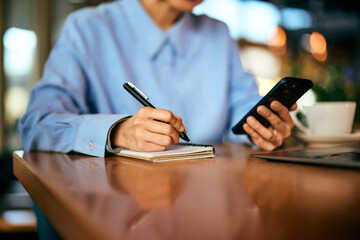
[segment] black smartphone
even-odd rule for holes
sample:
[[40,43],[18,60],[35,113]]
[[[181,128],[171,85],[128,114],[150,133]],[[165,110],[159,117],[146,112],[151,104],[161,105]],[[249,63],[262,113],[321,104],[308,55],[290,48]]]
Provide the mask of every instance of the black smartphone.
[[270,109],[270,103],[275,100],[280,101],[285,107],[289,108],[302,96],[310,89],[312,88],[313,84],[311,80],[299,78],[289,77],[285,77],[278,82],[250,111],[232,128],[233,134],[247,134],[243,129],[243,125],[246,121],[247,117],[254,116],[260,123],[266,127],[270,127],[270,123],[267,120],[257,113],[256,109],[261,105],[265,105],[266,107]]

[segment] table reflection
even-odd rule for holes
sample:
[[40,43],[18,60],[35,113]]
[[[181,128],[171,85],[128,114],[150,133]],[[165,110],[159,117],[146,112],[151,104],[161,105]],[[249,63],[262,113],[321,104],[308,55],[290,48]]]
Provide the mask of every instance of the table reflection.
[[183,188],[187,172],[181,171],[177,168],[172,168],[168,166],[148,163],[135,160],[129,160],[124,158],[120,158],[115,161],[107,161],[106,166],[107,176],[111,187],[118,191],[127,193],[134,197],[143,210],[149,210],[155,208],[159,208],[168,207],[172,205],[176,198]]
[[151,163],[143,162],[135,160],[131,160],[124,158],[119,158],[116,160],[106,162],[106,171],[110,186],[117,191],[124,193],[127,193],[134,197],[139,205],[141,210],[139,211],[127,221],[126,226],[128,230],[133,231],[148,217],[151,209],[158,208],[165,208],[171,206],[182,189],[187,174],[176,168],[170,168],[165,165],[155,165]]
[[284,236],[290,239],[337,239],[349,237],[360,236],[360,176],[357,171],[339,169],[328,167],[320,167],[292,164],[284,164],[263,162],[253,159],[249,164],[247,170],[244,175],[244,183],[249,196],[259,209],[263,230],[265,235],[272,239],[284,238]]
[[[258,232],[248,230],[256,228],[258,221],[258,211],[255,205],[250,203],[241,183],[238,179],[238,172],[225,171],[212,161],[205,160],[176,163],[155,164],[124,158],[106,159],[106,170],[110,186],[119,193],[126,193],[132,196],[136,200],[140,207],[138,211],[128,215],[126,219],[127,239],[142,239],[146,238],[165,239],[233,239],[238,236],[249,237],[257,236]],[[154,236],[162,236],[158,238]]]
[[33,166],[40,175],[46,179],[46,182],[56,185],[58,189],[69,191],[76,193],[101,193],[109,191],[110,187],[107,183],[106,175],[104,170],[105,168],[104,160],[100,158],[77,154],[52,153],[50,152],[25,152],[23,157],[29,164]]

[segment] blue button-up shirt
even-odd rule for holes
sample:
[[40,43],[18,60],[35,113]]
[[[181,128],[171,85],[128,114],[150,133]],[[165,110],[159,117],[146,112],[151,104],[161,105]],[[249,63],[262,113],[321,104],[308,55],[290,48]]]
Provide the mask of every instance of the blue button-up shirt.
[[252,76],[245,72],[240,61],[236,44],[229,36],[227,27],[222,23],[206,16],[196,16],[186,12],[169,31],[162,31],[147,14],[138,0],[122,0],[103,4],[94,8],[87,8],[71,14],[66,21],[59,39],[54,47],[46,64],[43,77],[33,89],[27,110],[20,122],[19,127],[23,147],[26,151],[34,150],[60,151],[65,152],[74,151],[96,156],[105,156],[109,128],[119,120],[137,112],[142,105],[123,89],[123,83],[131,81],[149,97],[152,104],[158,108],[167,109],[182,118],[189,137],[194,143],[215,143],[228,139],[239,142],[247,137],[233,135],[230,129],[259,99],[257,87]]

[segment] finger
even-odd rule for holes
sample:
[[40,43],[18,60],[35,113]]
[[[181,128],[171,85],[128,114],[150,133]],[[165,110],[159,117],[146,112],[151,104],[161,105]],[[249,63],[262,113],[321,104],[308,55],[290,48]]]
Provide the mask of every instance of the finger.
[[176,117],[169,111],[160,109],[156,109],[147,107],[143,107],[136,113],[136,117],[133,122],[135,129],[139,130],[141,129],[155,133],[166,135],[171,137],[173,144],[177,144],[179,141],[179,134],[177,130],[173,126],[165,122],[169,120]]
[[271,151],[278,147],[282,145],[283,141],[283,138],[280,136],[282,135],[277,134],[275,128],[270,130],[275,131],[274,133],[275,137],[270,141],[266,139],[265,139],[247,124],[246,125],[244,128],[244,131],[246,127],[246,132],[250,135],[254,143],[261,148],[268,151]]
[[282,145],[283,143],[284,137],[277,131],[278,130],[272,127],[270,127],[269,130],[271,130],[273,133],[274,137],[272,143],[273,145],[277,146],[277,147]]
[[271,109],[277,113],[283,121],[284,121],[292,127],[293,126],[293,122],[288,110],[287,107],[286,107],[279,102],[277,101],[273,101],[270,105]]
[[267,151],[271,151],[275,149],[276,147],[275,145],[261,137],[249,124],[245,123],[243,126],[244,131],[250,136],[254,144],[261,148],[262,149]]
[[[257,110],[259,114],[269,121],[270,125],[277,129],[280,132],[285,135],[291,134],[289,129],[291,128],[290,125],[291,124],[290,122],[288,127],[287,125],[288,124],[284,121],[276,114],[269,109],[262,105],[263,106],[259,106]],[[268,139],[266,136],[265,137]]]
[[253,117],[251,116],[247,118],[247,124],[263,138],[271,142],[275,141],[276,135],[275,137],[273,131],[265,127]]
[[151,152],[162,151],[166,150],[166,146],[159,145],[151,142],[139,142],[134,146],[136,147],[132,147],[129,149],[136,151],[147,152]]
[[175,119],[176,120],[172,123],[170,124],[179,132],[185,132],[186,134],[186,130],[184,125],[183,124],[182,118],[176,115],[174,115]]
[[153,109],[152,113],[151,113],[150,117],[156,120],[168,123],[173,122],[175,118],[176,119],[174,115],[171,111],[162,109]]
[[155,133],[171,137],[174,144],[177,144],[179,140],[179,132],[171,125],[167,123],[152,120],[148,122],[145,127],[146,129],[147,130],[153,133]]
[[175,115],[170,111],[162,109],[157,109],[145,107],[145,109],[144,113],[146,116],[148,118],[163,122],[169,123],[172,126],[178,131],[181,132],[185,130],[185,128],[182,122],[182,119],[179,117]]
[[297,103],[293,104],[290,108],[289,111],[293,111],[297,109]]
[[173,116],[172,112],[171,112],[167,110],[151,108],[152,107],[141,107],[136,114],[137,115],[142,118],[151,119],[164,122],[168,122]]
[[141,132],[137,134],[137,138],[136,144],[139,149],[146,149],[147,145],[148,147],[150,142],[151,146],[153,144],[164,148],[173,144],[173,140],[171,136],[163,135],[164,134],[155,133],[147,131],[141,131]]

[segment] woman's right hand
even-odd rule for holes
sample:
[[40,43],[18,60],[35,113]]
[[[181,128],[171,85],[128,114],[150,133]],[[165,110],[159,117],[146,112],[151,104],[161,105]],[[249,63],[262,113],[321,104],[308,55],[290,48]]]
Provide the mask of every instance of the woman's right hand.
[[123,122],[119,123],[111,132],[111,146],[116,147],[122,147],[137,151],[162,151],[166,149],[166,147],[172,144],[177,144],[179,141],[179,132],[186,132],[181,118],[175,115],[170,111],[162,109],[158,109],[147,107],[141,107],[137,113]]

